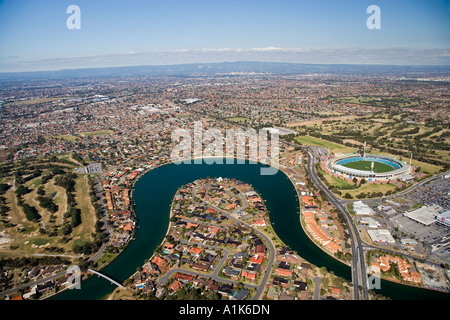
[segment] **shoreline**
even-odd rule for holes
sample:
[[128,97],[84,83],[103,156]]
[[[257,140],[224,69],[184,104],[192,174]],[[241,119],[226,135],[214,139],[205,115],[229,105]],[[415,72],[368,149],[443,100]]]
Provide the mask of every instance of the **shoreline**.
[[314,244],[315,246],[319,248],[324,252],[328,254],[329,256],[342,263],[350,267],[351,267],[351,264],[346,263],[342,261],[337,258],[332,254],[326,250],[321,246],[320,246],[312,239],[310,234],[309,233],[305,228],[302,222],[302,212],[300,200],[300,196],[298,192],[298,189],[296,188],[294,183],[289,175],[281,169],[278,169],[284,174],[288,177],[293,186],[296,191],[299,207],[299,222],[304,232],[308,237]]
[[[151,171],[160,167],[172,164],[178,165],[171,161],[165,163],[154,166],[141,171],[139,175],[135,178],[133,182],[130,186],[130,200],[132,204],[132,209],[133,215],[136,220],[136,228],[134,228],[132,236],[134,235],[138,227],[138,220],[134,209],[135,207],[133,200],[133,196],[136,183],[147,173]],[[290,176],[278,166],[276,169],[281,171],[290,181],[296,191],[298,204],[299,204],[299,221],[302,228],[305,233],[312,242],[309,233],[305,231],[303,224],[301,222],[301,206],[298,191]],[[234,161],[235,160],[242,160],[250,162],[255,161],[254,165],[258,163],[265,165],[271,165],[268,163],[264,163],[259,161],[251,160],[244,158],[233,157],[233,161],[232,165],[241,164]],[[384,280],[390,281],[399,284],[417,288],[431,290],[445,293],[449,292],[433,288],[413,286],[385,279]],[[101,270],[113,262],[127,248],[132,238],[131,236],[130,239],[117,256],[106,264],[102,266]],[[313,241],[314,245],[319,248],[324,252],[337,261],[346,265],[349,266],[349,265],[338,259],[328,252],[319,246]],[[191,161],[197,159],[217,158],[221,158],[226,159],[226,157],[220,156],[208,156],[207,158],[201,157],[193,157],[189,159],[184,159]],[[169,215],[169,224],[163,239],[166,237],[170,229],[171,224]],[[107,300],[114,293],[114,289],[112,292],[108,294],[105,298]],[[69,289],[65,288],[54,295],[56,295]],[[172,214],[173,198],[172,200],[170,212],[170,216]],[[154,251],[149,259],[155,255]],[[303,260],[307,261],[307,260],[302,257]],[[211,164],[216,164],[215,161]],[[203,160],[201,164],[205,163]],[[195,165],[197,163],[190,163]],[[45,298],[46,299],[52,296],[50,296]],[[226,162],[222,163],[226,165]],[[281,239],[279,240],[284,243]],[[163,243],[161,241],[160,245]],[[274,229],[275,235],[276,233]],[[87,279],[91,277],[85,278]]]
[[[301,220],[302,214],[299,194],[297,189],[290,176],[279,166],[278,166],[277,170],[281,171],[290,181],[292,185],[296,191],[298,204],[299,204],[299,221],[302,228],[305,233],[315,246],[324,252],[337,261],[351,268],[351,264],[348,264],[336,258],[336,257],[314,242],[309,234],[305,229]],[[138,180],[146,173],[152,170],[162,166],[173,164],[178,165],[172,161],[167,163],[158,165],[154,167],[146,169],[139,174],[136,178],[132,185],[131,192],[134,192],[134,187]],[[448,293],[448,291],[436,289],[436,288],[421,287],[405,283],[402,283],[386,279],[382,280],[388,281],[402,285],[405,285],[410,287]],[[239,164],[234,161],[237,160],[252,161],[248,159],[233,157],[233,161],[233,165]],[[209,156],[206,158],[221,158],[226,159],[226,157],[220,156]],[[205,159],[207,159],[203,157],[194,157],[185,160]],[[169,218],[169,225],[164,238],[169,231],[171,222],[170,221],[170,215]],[[265,165],[270,165],[270,164],[257,161],[255,164],[259,163]],[[309,261],[305,259],[299,255],[304,261]],[[173,200],[172,198],[171,209],[173,205]],[[224,160],[223,165],[227,164]],[[192,163],[190,164],[194,165],[197,163]],[[150,258],[154,256],[154,252]],[[203,160],[201,164],[204,164]],[[215,165],[215,162],[211,163]],[[279,240],[284,243],[281,239]],[[258,191],[255,189],[256,193]],[[163,243],[161,241],[160,245]],[[172,214],[172,211],[169,212]],[[276,234],[275,229],[274,232]]]

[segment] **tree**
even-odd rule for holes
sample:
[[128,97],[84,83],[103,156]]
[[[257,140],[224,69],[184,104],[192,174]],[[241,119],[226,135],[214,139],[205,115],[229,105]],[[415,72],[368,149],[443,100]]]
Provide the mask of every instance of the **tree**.
[[77,226],[81,223],[81,210],[77,208],[72,208],[71,213],[71,225],[74,229]]
[[45,195],[45,191],[43,187],[41,186],[37,189],[36,193],[37,191],[37,194],[42,196]]
[[26,216],[26,217],[29,221],[36,222],[40,219],[40,216],[37,211],[35,207],[31,207],[31,206],[25,203],[22,208]]
[[4,194],[10,187],[8,184],[0,183],[0,194]]
[[36,199],[39,201],[40,206],[48,210],[52,213],[54,213],[58,211],[58,205],[56,205],[51,197],[40,196]]
[[16,194],[19,196],[25,195],[26,194],[32,191],[26,187],[22,184],[18,186],[16,190]]
[[72,192],[74,191],[75,181],[74,179],[77,177],[76,174],[72,173],[66,173],[68,174],[57,176],[55,179],[55,185],[61,186],[65,188],[67,192]]
[[44,144],[46,142],[45,138],[41,135],[39,135],[37,139],[37,144],[40,145]]

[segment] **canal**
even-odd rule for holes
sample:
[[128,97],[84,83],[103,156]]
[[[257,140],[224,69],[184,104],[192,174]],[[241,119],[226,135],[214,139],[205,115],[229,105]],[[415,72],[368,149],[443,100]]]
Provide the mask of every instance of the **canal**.
[[[266,165],[249,163],[229,165],[203,164],[181,165],[170,164],[156,168],[142,175],[134,185],[133,199],[139,227],[136,231],[135,238],[119,256],[100,272],[121,283],[128,278],[151,257],[154,251],[162,241],[167,231],[171,201],[178,188],[197,179],[211,177],[234,178],[249,183],[265,200],[274,229],[283,242],[297,252],[302,258],[319,267],[324,266],[336,275],[351,281],[351,268],[331,257],[320,249],[307,237],[300,224],[297,194],[289,178],[279,170],[277,174],[264,176],[260,174],[260,169]],[[52,297],[51,300],[98,300],[106,298],[116,287],[104,279],[93,276],[81,283],[81,289],[66,290]],[[446,295],[438,292],[391,283],[387,281],[381,281],[381,290],[376,291],[393,299],[444,299]]]

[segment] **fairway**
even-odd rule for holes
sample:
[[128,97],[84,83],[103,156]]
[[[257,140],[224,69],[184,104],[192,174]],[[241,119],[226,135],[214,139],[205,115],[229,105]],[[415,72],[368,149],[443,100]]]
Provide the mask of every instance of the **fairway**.
[[[350,162],[343,164],[342,165],[348,168],[356,169],[358,170],[371,171],[371,165],[372,161],[353,161],[355,162]],[[391,166],[383,163],[377,162],[374,161],[374,172],[376,173],[380,173],[389,172],[395,169]]]
[[353,148],[326,140],[317,138],[310,136],[298,136],[294,138],[296,139],[295,140],[303,145],[308,146],[313,146],[322,147],[328,149],[329,149],[330,152],[334,153],[339,152],[346,153],[350,153],[355,151],[355,148]]

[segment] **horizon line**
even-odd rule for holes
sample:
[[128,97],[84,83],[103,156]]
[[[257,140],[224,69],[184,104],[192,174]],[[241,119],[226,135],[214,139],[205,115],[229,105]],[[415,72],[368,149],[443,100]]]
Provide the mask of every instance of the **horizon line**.
[[437,68],[441,67],[446,68],[450,68],[450,64],[392,64],[386,63],[319,63],[297,62],[274,61],[244,60],[224,61],[217,62],[185,62],[179,63],[157,64],[145,64],[109,66],[78,67],[70,68],[40,70],[20,71],[0,71],[0,75],[17,74],[39,73],[52,72],[74,71],[78,70],[107,69],[111,69],[149,67],[164,67],[188,65],[210,65],[244,63],[280,64],[303,65],[317,66],[321,65],[334,66],[365,66],[380,67],[384,66],[401,67],[414,67]]

